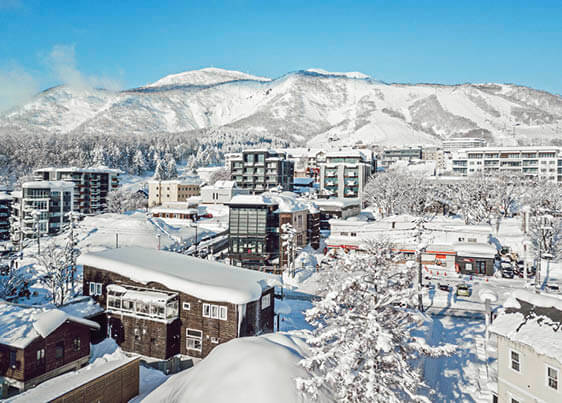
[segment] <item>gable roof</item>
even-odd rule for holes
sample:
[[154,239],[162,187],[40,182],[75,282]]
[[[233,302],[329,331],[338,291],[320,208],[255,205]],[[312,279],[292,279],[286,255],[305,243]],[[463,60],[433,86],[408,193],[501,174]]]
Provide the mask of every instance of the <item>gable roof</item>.
[[79,257],[77,263],[81,265],[86,265],[118,274],[139,283],[146,284],[150,282],[157,282],[172,290],[181,292],[204,300],[230,303],[235,304],[244,304],[259,299],[265,289],[280,283],[278,277],[264,273],[228,265],[214,261],[196,258],[177,253],[137,247],[127,247],[83,254]]
[[46,338],[68,320],[91,328],[97,330],[99,329],[99,324],[89,320],[70,315],[63,311],[58,309],[48,309],[29,307],[24,307],[17,305],[4,302],[0,304],[0,344],[7,345],[16,348],[24,349],[35,340],[41,337]]

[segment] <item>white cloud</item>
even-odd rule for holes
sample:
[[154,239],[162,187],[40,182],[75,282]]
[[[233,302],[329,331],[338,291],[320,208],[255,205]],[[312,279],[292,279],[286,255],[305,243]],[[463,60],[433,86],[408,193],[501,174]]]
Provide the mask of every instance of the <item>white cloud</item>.
[[39,85],[32,75],[23,70],[20,66],[13,66],[8,68],[0,69],[0,112],[4,111],[14,106],[21,105],[33,97],[39,91]]
[[90,88],[103,88],[113,90],[118,90],[122,88],[120,80],[105,76],[86,75],[79,71],[76,64],[75,49],[75,45],[69,45],[59,44],[54,46],[45,58],[45,62],[57,80],[64,84],[77,88],[85,89]]

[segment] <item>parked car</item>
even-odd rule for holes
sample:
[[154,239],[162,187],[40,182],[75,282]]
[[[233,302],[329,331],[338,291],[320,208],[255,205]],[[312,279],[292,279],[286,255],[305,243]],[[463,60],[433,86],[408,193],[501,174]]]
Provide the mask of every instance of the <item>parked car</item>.
[[510,278],[510,279],[514,278],[514,273],[512,269],[508,269],[506,268],[501,270],[502,276],[504,278]]
[[510,263],[506,262],[502,262],[500,265],[500,268],[503,270],[513,270],[513,265]]
[[450,288],[449,290],[449,286],[450,285],[446,284],[439,283],[438,287],[440,290],[449,292]]
[[471,293],[470,287],[467,284],[463,283],[462,283],[457,285],[456,295],[459,296],[464,296],[469,297]]

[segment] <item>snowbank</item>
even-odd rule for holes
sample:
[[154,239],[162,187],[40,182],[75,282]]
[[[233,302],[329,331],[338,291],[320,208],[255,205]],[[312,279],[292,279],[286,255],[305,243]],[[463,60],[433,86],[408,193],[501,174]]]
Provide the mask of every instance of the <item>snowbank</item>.
[[[294,334],[284,333],[275,333],[262,336],[236,339],[216,347],[207,358],[191,369],[172,376],[162,385],[147,396],[144,402],[225,403],[243,402],[248,403],[280,403],[303,402],[308,401],[296,391],[295,378],[307,376],[307,372],[297,364],[306,355],[306,346],[303,340]],[[326,393],[317,401],[324,402],[332,401]]]

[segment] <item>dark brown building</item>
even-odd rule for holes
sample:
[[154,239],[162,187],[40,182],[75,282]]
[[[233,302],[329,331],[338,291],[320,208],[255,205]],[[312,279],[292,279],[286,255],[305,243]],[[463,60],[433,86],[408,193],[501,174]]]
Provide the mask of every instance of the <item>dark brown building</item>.
[[69,315],[58,309],[43,311],[36,309],[25,309],[14,305],[2,304],[0,319],[0,384],[4,392],[10,387],[22,391],[63,373],[80,368],[88,363],[90,351],[90,331],[99,329],[99,325],[95,322]]
[[84,265],[84,294],[91,296],[106,308],[108,334],[125,350],[161,359],[166,359],[179,353],[195,357],[204,357],[217,345],[241,336],[251,336],[273,331],[274,305],[274,288],[267,284],[274,284],[275,278],[264,273],[239,268],[171,252],[131,247],[81,255],[77,263]]

